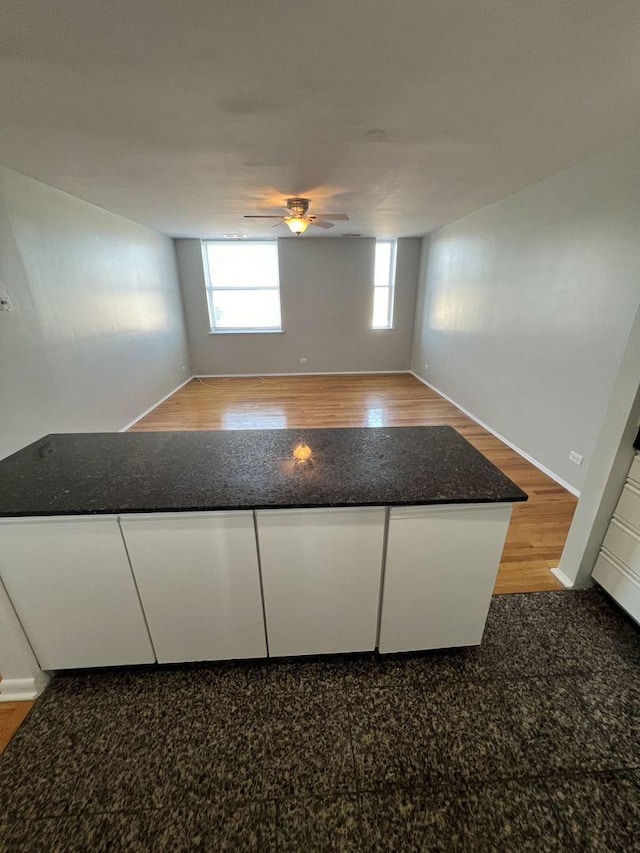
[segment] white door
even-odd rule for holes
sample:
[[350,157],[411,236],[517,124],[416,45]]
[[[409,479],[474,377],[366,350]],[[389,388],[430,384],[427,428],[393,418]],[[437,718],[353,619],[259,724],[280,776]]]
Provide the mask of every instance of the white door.
[[376,640],[385,515],[384,508],[264,510],[257,512],[259,545],[262,570],[269,651],[272,656],[306,655],[374,650]]
[[473,645],[480,644],[512,510],[511,504],[391,508],[382,603],[379,652],[394,652]]
[[253,513],[249,511],[234,512],[187,513],[121,516],[121,524],[157,656],[159,662],[171,662],[263,657],[267,654]]
[[149,663],[155,660],[121,534],[115,517],[68,518],[12,520],[0,523],[0,575],[41,666],[44,670]]

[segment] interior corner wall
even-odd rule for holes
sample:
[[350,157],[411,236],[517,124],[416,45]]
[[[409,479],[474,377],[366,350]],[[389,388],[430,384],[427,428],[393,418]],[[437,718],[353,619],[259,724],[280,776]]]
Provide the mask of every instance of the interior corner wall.
[[[598,155],[439,230],[423,241],[412,365],[415,372],[579,491],[583,486],[640,300],[640,143],[635,143]],[[581,468],[569,461],[570,450],[585,457]]]
[[374,240],[370,238],[313,238],[307,237],[278,239],[283,333],[210,334],[201,246],[198,239],[178,239],[176,245],[188,331],[192,370],[194,374],[215,375],[408,370],[410,365],[420,245],[419,238],[399,239],[397,247],[394,329],[371,330],[373,290]]
[[118,430],[189,376],[188,352],[174,246],[172,239],[0,166],[0,295],[9,296],[11,312],[0,312],[0,459],[50,432]]

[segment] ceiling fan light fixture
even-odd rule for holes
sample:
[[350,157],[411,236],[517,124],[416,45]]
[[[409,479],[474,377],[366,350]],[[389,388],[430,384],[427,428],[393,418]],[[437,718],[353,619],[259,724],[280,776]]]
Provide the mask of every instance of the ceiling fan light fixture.
[[307,229],[310,223],[307,219],[300,217],[287,217],[284,221],[292,233],[300,237]]

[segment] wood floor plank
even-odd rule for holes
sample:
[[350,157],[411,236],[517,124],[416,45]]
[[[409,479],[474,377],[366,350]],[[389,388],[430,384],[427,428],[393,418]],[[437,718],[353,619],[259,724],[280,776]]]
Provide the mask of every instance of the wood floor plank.
[[410,374],[372,374],[277,377],[247,377],[194,379],[130,429],[137,431],[247,429],[332,427],[448,425],[453,427],[529,494],[529,502],[515,506],[495,589],[496,593],[531,592],[563,588],[549,570],[558,565],[577,500],[563,488]]
[[0,703],[0,755],[2,753],[17,730],[24,720],[35,703],[32,701],[24,701],[22,702],[10,702]]

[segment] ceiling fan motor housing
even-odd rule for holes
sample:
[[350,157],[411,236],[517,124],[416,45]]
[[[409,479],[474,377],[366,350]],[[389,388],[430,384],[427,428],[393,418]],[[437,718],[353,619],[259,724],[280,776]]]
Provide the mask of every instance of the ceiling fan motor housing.
[[301,198],[287,198],[287,208],[291,211],[294,216],[301,218],[305,217],[309,207],[310,201],[309,199]]

